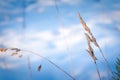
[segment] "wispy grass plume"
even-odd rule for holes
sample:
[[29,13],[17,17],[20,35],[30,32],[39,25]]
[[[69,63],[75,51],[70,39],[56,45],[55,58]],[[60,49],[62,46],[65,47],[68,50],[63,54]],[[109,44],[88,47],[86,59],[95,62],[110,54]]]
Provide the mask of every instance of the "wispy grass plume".
[[[98,59],[96,57],[94,53],[94,51],[91,45],[91,42],[94,42],[95,43],[95,45],[98,44],[96,43],[96,39],[93,36],[88,26],[86,25],[86,23],[83,21],[82,17],[80,16],[80,13],[78,13],[78,17],[79,17],[80,21],[82,23],[82,25],[85,30],[86,31],[88,32],[88,34],[87,33],[84,33],[87,41],[87,44],[88,44],[88,49],[86,50],[89,54],[93,60],[96,67],[97,73],[99,78],[99,80],[101,80],[101,76],[100,76],[100,73],[97,64],[96,64],[96,60]],[[92,38],[90,36],[92,36]],[[88,35],[88,34],[90,34]],[[89,35],[91,35],[89,36]],[[98,46],[98,45],[97,46]]]
[[85,31],[89,33],[90,37],[86,34],[85,34],[87,38],[87,40],[88,40],[94,44],[99,50],[102,56],[106,63],[107,67],[111,72],[113,75],[113,72],[109,64],[107,59],[104,55],[103,51],[102,50],[97,42],[96,38],[94,37],[91,31],[84,21],[80,15],[80,13],[78,13],[78,16],[83,27]]

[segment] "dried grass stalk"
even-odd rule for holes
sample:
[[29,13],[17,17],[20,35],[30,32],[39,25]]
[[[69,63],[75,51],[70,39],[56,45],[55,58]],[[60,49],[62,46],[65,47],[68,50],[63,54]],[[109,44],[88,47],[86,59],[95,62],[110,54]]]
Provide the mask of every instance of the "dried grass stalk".
[[7,50],[7,48],[0,48],[0,52],[6,52]]
[[88,44],[88,48],[92,53],[93,55],[94,53],[93,49],[90,44],[90,43]]
[[29,55],[27,59],[28,63],[28,66],[30,78],[30,80],[33,80],[31,67]]
[[89,35],[85,33],[86,38],[88,45],[88,49],[86,50],[90,55],[93,59],[95,62],[97,59],[94,54],[93,48],[91,47],[90,42],[92,41],[89,36]]
[[97,42],[95,37],[92,35],[92,40],[95,46],[99,48],[99,46]]
[[[112,69],[111,69],[107,59],[104,55],[99,45],[96,40],[96,38],[95,38],[90,30],[86,24],[83,20],[81,16],[80,17],[80,13],[78,13],[78,16],[82,25],[85,30],[86,31],[90,34],[91,38],[90,39],[89,35],[85,34],[88,44],[90,44],[90,42],[93,42],[95,46],[99,48],[100,52],[102,55],[102,56],[104,59],[107,65],[107,66],[111,72],[113,75],[113,73]],[[86,51],[91,54],[92,52],[93,51],[89,49],[89,50]],[[94,61],[97,59],[93,57]],[[89,47],[90,49],[90,46]]]
[[3,65],[6,67],[4,68],[8,68],[8,66],[6,62],[6,58],[4,58],[2,59]]
[[[57,0],[54,0],[55,4],[55,7],[57,11],[58,22],[60,23],[63,28],[64,26],[64,24],[61,17],[59,8],[57,4]],[[63,37],[66,45],[66,49],[69,54],[70,54],[70,51],[68,43],[66,37],[65,33],[64,35],[65,31],[63,30],[62,29],[63,35]],[[70,68],[71,66],[71,75],[74,76],[74,70],[72,62]],[[70,61],[69,59],[70,63],[72,60],[72,56],[70,56]]]
[[13,48],[10,50],[15,50],[17,52],[21,51],[21,50],[17,48]]
[[86,51],[88,52],[94,61],[98,60],[97,59],[94,54],[94,52],[87,49]]
[[96,66],[97,74],[98,74],[99,80],[101,80],[101,78],[99,70],[96,62],[94,62]]
[[92,40],[88,34],[86,33],[84,33],[87,41],[88,43],[92,42]]
[[10,55],[13,56],[19,54],[16,52],[14,52]]
[[103,57],[106,63],[106,65],[110,71],[113,76],[114,76],[114,73],[111,68],[107,59],[104,55],[104,54],[99,46],[99,49],[101,53],[101,54]]
[[89,28],[84,21],[80,15],[80,13],[78,13],[78,16],[83,27],[89,34],[92,34]]

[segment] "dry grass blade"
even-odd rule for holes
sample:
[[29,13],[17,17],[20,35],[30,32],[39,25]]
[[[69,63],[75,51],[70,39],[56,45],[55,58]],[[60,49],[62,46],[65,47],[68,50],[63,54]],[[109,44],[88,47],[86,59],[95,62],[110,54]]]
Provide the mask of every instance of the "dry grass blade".
[[78,13],[78,16],[83,27],[89,34],[92,34],[90,30],[80,15],[80,13]]
[[10,55],[13,56],[19,54],[16,52],[14,52]]
[[111,68],[107,59],[104,55],[100,47],[99,48],[99,49],[105,61],[106,61],[106,65],[110,71],[113,76],[114,76],[114,73]]
[[98,60],[97,59],[94,54],[95,53],[87,49],[86,51],[88,52],[94,61]]
[[97,42],[95,37],[92,35],[90,36],[92,36],[92,40],[95,46],[99,48],[99,46]]
[[84,33],[87,41],[88,43],[92,42],[92,40],[88,34],[86,33]]
[[96,69],[98,74],[99,80],[101,80],[100,74],[96,63],[97,58],[94,56],[94,54],[93,50],[89,48],[90,49],[86,50],[90,55],[94,61],[95,65],[96,65]]
[[92,35],[92,40],[95,46],[99,48],[100,52],[104,59],[108,68],[111,72],[113,75],[114,75],[112,70],[109,64],[107,59],[104,55],[101,48],[100,48],[98,43],[97,43],[96,39],[92,34],[91,37]]
[[90,34],[92,38],[90,38],[88,34],[85,33],[86,38],[88,42],[89,44],[89,42],[93,42],[95,46],[99,48],[99,46],[95,38],[92,34],[89,28],[83,20],[81,16],[80,17],[80,13],[78,13],[79,18],[81,23],[82,23],[84,29]]
[[90,44],[89,42],[88,46],[88,50],[89,49],[91,53],[92,51],[92,55],[94,55],[94,53],[93,49]]
[[100,47],[99,46],[95,38],[92,34],[91,30],[89,28],[83,20],[81,16],[80,17],[80,13],[78,13],[79,18],[82,25],[85,30],[91,35],[92,39],[90,38],[88,34],[85,33],[86,39],[92,42],[93,42],[96,47]]
[[97,73],[99,78],[99,80],[101,80],[101,78],[99,70],[97,65],[96,62],[94,62],[96,66]]
[[98,59],[95,57],[93,49],[90,44],[91,40],[89,36],[89,34],[88,36],[85,32],[86,39],[88,44],[88,49],[86,50],[90,55],[93,59],[95,61]]
[[108,68],[113,75],[114,75],[114,74],[111,68],[107,59],[104,55],[101,48],[99,46],[95,38],[93,37],[95,36],[92,36],[92,40],[95,46],[99,48],[101,54],[105,61]]
[[13,48],[10,50],[15,50],[17,52],[21,51],[21,50],[17,48]]
[[[90,42],[93,42],[95,46],[99,48],[100,52],[102,55],[102,56],[104,59],[107,65],[107,66],[113,75],[113,72],[109,65],[109,64],[106,57],[104,55],[99,45],[96,40],[96,39],[92,34],[92,33],[86,24],[83,20],[81,16],[80,17],[80,13],[78,13],[78,16],[83,27],[86,31],[90,34],[91,38],[89,37],[90,36],[85,33],[86,38],[89,48],[87,51],[90,55],[94,54],[93,53],[93,51],[91,47],[90,46]],[[96,58],[93,56],[90,57],[93,57],[94,61],[96,61]]]

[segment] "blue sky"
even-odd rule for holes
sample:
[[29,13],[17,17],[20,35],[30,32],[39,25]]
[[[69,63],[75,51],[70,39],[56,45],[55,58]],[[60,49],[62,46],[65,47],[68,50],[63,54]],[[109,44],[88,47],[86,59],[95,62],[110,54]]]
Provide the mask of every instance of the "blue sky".
[[[112,70],[115,70],[115,62],[116,58],[120,56],[120,41],[119,43],[120,37],[120,9],[119,4],[120,6],[120,0],[56,0],[56,3],[59,9],[59,14],[57,11],[55,5],[55,1],[53,0],[0,0],[0,47],[4,47],[11,48],[15,47],[32,51],[36,52],[46,57],[58,65],[63,69],[76,78],[76,80],[90,80],[99,80],[97,74],[93,61],[89,55],[86,51],[87,47],[87,43],[84,34],[84,29],[79,21],[78,14],[79,11],[84,20],[87,24],[96,38],[98,43],[103,51],[108,60]],[[41,58],[30,53],[22,52],[23,56],[22,58],[18,58],[18,56],[10,56],[11,52],[12,51],[8,51],[8,52],[0,54],[0,80],[30,80],[29,72],[27,64],[27,56],[30,57],[32,73],[33,80],[72,80],[71,78],[62,72],[54,66],[45,60]],[[97,61],[101,76],[102,80],[106,80],[110,78],[110,72],[108,75],[107,71],[109,71],[106,66],[106,64],[99,51],[93,44],[95,54],[98,59]],[[26,27],[23,26],[23,3],[25,6],[25,19]],[[37,71],[37,66],[42,65],[42,68],[40,72]]]

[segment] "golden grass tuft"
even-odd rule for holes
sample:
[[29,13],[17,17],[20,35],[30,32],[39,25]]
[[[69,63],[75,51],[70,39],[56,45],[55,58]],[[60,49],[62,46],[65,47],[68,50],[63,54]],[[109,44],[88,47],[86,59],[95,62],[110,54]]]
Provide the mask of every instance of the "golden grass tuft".
[[0,48],[0,52],[6,52],[7,50],[7,48]]
[[20,52],[21,50],[17,48],[11,48],[11,50],[15,50],[16,52]]
[[[18,53],[21,51],[21,50],[17,48],[11,48],[10,50],[14,51],[11,53],[11,57],[12,56],[18,55],[19,58],[22,58],[23,55]],[[0,48],[0,52],[3,53],[1,52],[5,52],[9,49],[5,48]]]
[[10,55],[13,56],[19,54],[16,52],[14,52]]

